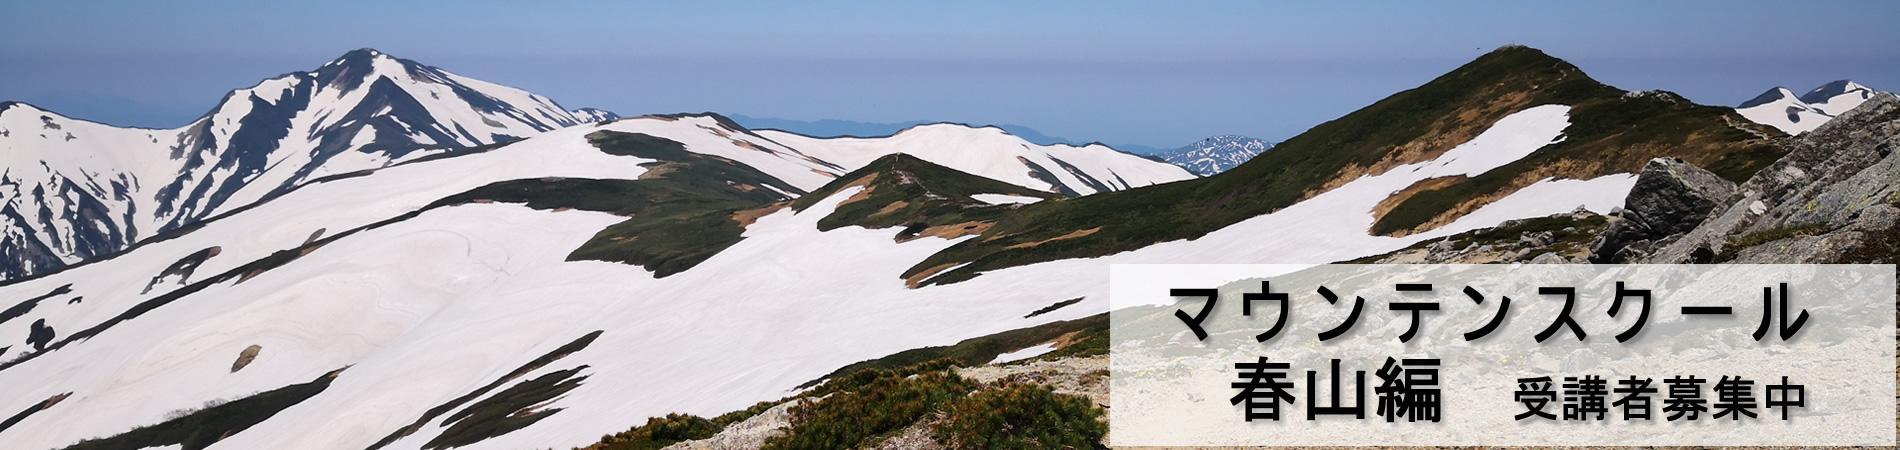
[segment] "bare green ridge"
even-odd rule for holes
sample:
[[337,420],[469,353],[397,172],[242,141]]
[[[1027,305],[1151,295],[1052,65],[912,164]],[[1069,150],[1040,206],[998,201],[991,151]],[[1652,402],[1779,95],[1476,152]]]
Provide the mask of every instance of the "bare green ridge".
[[893,153],[879,158],[867,165],[844,175],[792,203],[792,208],[801,211],[850,186],[861,185],[868,191],[859,199],[842,204],[817,223],[820,231],[853,225],[871,228],[902,226],[918,228],[982,221],[993,222],[1015,209],[1015,205],[994,205],[972,198],[977,194],[1005,194],[1051,200],[1062,198],[1057,194],[1039,191],[959,171],[901,153]]
[[[1445,151],[1508,115],[1539,105],[1573,105],[1565,143],[1540,150],[1524,160],[1450,187],[1421,193],[1381,220],[1377,230],[1397,230],[1428,222],[1440,212],[1475,198],[1499,195],[1520,175],[1565,164],[1575,167],[1560,175],[1584,179],[1602,174],[1637,171],[1650,157],[1672,155],[1718,167],[1725,177],[1746,177],[1783,153],[1748,131],[1731,126],[1731,120],[1747,124],[1729,108],[1694,105],[1671,94],[1631,95],[1591,79],[1577,67],[1532,48],[1517,46],[1498,49],[1419,87],[1399,93],[1288,140],[1235,169],[1205,178],[1029,205],[1004,218],[978,238],[962,242],[911,267],[905,277],[948,265],[969,264],[925,280],[924,284],[959,282],[989,270],[1062,259],[1094,257],[1128,251],[1165,241],[1196,238],[1229,225],[1283,208],[1317,193],[1329,182],[1352,170],[1377,167],[1401,147],[1420,152]],[[1694,142],[1710,146],[1690,155],[1678,144]],[[1078,236],[1076,232],[1099,227],[1098,231]]]

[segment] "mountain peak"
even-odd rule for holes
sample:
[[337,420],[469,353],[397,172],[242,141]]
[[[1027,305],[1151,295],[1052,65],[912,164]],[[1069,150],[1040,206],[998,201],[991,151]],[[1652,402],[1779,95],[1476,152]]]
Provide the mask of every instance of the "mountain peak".
[[1795,98],[1795,94],[1789,88],[1777,86],[1768,90],[1757,96],[1740,104],[1737,109],[1747,108],[1775,102],[1784,99]]
[[1825,84],[1797,97],[1794,92],[1784,87],[1776,87],[1736,107],[1737,112],[1752,121],[1772,126],[1792,135],[1812,130],[1836,116],[1846,113],[1875,95],[1875,90],[1850,80],[1837,80]]
[[1802,101],[1808,103],[1825,103],[1833,98],[1844,94],[1861,93],[1863,98],[1870,96],[1873,90],[1850,80],[1836,80],[1816,88],[1801,96]]
[[365,62],[380,58],[398,59],[393,56],[373,48],[366,47],[349,51],[332,61],[327,65],[342,64],[347,64],[353,62]]
[[427,67],[412,61],[400,59],[372,48],[361,48],[347,53],[325,64],[314,73],[319,85],[340,86],[346,91],[353,90],[367,82],[373,82],[377,74],[387,76],[396,71],[413,72]]

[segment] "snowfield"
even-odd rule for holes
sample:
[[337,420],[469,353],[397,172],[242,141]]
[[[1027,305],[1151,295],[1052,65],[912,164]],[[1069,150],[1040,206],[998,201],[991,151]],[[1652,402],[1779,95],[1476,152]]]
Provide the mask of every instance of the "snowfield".
[[970,197],[976,200],[995,205],[1006,204],[1028,204],[1038,202],[1042,200],[1042,198],[1005,194],[985,193],[983,194],[973,194]]
[[[658,279],[639,266],[589,261],[565,262],[564,256],[620,216],[582,211],[536,211],[517,205],[479,203],[433,209],[408,219],[349,235],[251,279],[213,286],[97,335],[0,372],[0,411],[19,411],[58,393],[74,396],[0,434],[9,448],[52,448],[160,422],[166,412],[308,381],[347,366],[327,390],[211,447],[217,449],[361,449],[421,417],[424,411],[481,387],[535,358],[598,329],[604,331],[590,346],[507,384],[586,365],[584,383],[544,407],[561,410],[528,427],[466,447],[475,449],[562,448],[586,443],[672,411],[711,416],[779,397],[844,365],[907,350],[1106,311],[1110,263],[1323,263],[1382,253],[1424,240],[1520,218],[1619,206],[1635,176],[1540,181],[1438,230],[1401,238],[1367,236],[1373,206],[1394,192],[1430,177],[1479,175],[1562,139],[1569,107],[1549,104],[1514,114],[1440,158],[1364,177],[1283,210],[1243,221],[1194,240],[1172,241],[1106,257],[1055,261],[992,271],[960,283],[909,290],[900,276],[906,268],[964,239],[920,238],[897,244],[895,230],[849,226],[820,233],[816,222],[863,188],[843,189],[801,212],[781,208],[746,227],[743,240],[688,271]],[[0,299],[29,299],[70,283],[74,292],[43,302],[29,315],[0,324],[0,337],[22,338],[31,319],[46,318],[63,336],[101,322],[176,285],[138,294],[149,279],[181,257],[214,245],[223,250],[197,270],[196,280],[298,245],[319,228],[332,234],[410,212],[434,200],[494,181],[543,177],[638,178],[644,159],[606,155],[584,142],[595,126],[560,129],[484,153],[392,167],[369,175],[310,185],[175,239],[146,245],[116,258],[0,288]],[[742,162],[806,190],[890,151],[902,151],[944,165],[1043,190],[1057,187],[1029,176],[1019,157],[1051,170],[1071,189],[1090,185],[1054,162],[1060,160],[1114,190],[1192,177],[1180,168],[1098,148],[994,144],[1013,137],[986,129],[928,126],[880,139],[814,139],[770,131],[754,137],[722,128],[708,117],[622,119],[597,129],[647,133],[680,141],[690,150]],[[416,449],[442,432],[440,416],[386,449]],[[253,344],[263,349],[243,371],[229,371],[239,352]],[[1078,296],[1083,302],[1025,319],[1028,312]]]
[[[1065,188],[1080,195],[1131,188],[1195,178],[1191,173],[1181,167],[1115,151],[1099,144],[1078,147],[1062,144],[1044,146],[1031,143],[995,127],[971,127],[954,124],[928,124],[910,128],[888,137],[866,138],[849,137],[816,138],[775,130],[760,130],[759,135],[800,150],[815,157],[848,167],[861,167],[878,157],[894,153],[903,153],[956,170],[1042,191],[1059,192]],[[1058,185],[1032,175],[1032,171],[1039,171],[1055,179]]]

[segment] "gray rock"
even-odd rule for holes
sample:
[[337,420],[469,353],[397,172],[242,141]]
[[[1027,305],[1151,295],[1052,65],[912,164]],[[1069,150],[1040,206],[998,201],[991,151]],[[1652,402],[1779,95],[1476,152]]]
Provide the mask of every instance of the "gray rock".
[[1570,262],[1563,257],[1555,253],[1545,253],[1537,256],[1530,261],[1531,264],[1566,264]]
[[1708,171],[1672,157],[1652,159],[1646,164],[1625,201],[1625,209],[1619,220],[1611,224],[1592,246],[1592,261],[1602,263],[1615,262],[1625,246],[1640,240],[1654,240],[1691,231],[1720,206],[1728,202],[1736,194],[1736,185]]
[[1578,349],[1573,351],[1561,361],[1559,368],[1560,372],[1565,374],[1582,373],[1598,370],[1603,364],[1605,359],[1593,350],[1589,349]]
[[1525,233],[1520,236],[1520,244],[1528,247],[1539,248],[1547,246],[1555,241],[1554,234],[1548,231],[1535,232]]
[[[1642,262],[1659,263],[1695,262],[1721,255],[1731,255],[1736,263],[1767,263],[1867,262],[1842,259],[1856,250],[1884,244],[1900,217],[1900,156],[1892,150],[1900,147],[1900,100],[1884,92],[1809,133],[1783,141],[1791,152],[1739,186],[1738,194],[1699,226],[1654,252]],[[1726,248],[1738,244],[1747,248]]]

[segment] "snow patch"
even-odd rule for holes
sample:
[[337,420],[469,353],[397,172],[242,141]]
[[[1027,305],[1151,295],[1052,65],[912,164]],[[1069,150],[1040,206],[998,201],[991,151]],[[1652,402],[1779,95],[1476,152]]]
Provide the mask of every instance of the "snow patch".
[[1006,194],[985,193],[970,195],[973,199],[994,205],[1009,204],[1029,204],[1038,202],[1043,200],[1042,198],[1016,195]]
[[991,364],[999,364],[1031,358],[1045,354],[1056,350],[1054,343],[1047,343],[999,355],[989,363]]

